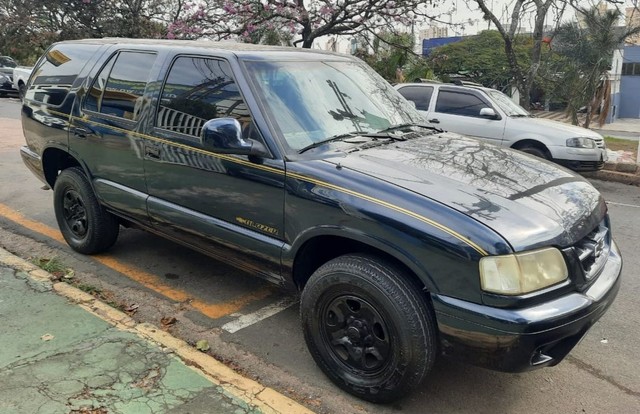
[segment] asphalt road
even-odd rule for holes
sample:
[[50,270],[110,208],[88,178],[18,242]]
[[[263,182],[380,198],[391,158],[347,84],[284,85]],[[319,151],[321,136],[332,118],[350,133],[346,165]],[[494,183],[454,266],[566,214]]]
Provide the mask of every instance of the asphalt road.
[[[22,164],[17,150],[23,141],[18,123],[9,119],[0,119],[0,246],[25,258],[54,258],[75,271],[73,280],[88,290],[100,291],[105,300],[125,306],[137,305],[136,319],[160,325],[162,317],[175,317],[178,321],[169,328],[172,333],[188,341],[209,339],[214,355],[245,374],[277,389],[319,412],[361,413],[426,413],[635,413],[640,411],[640,356],[637,349],[640,336],[640,281],[637,276],[640,263],[640,189],[615,183],[593,182],[609,203],[614,235],[625,258],[622,286],[617,299],[608,312],[559,366],[521,374],[498,373],[439,359],[431,374],[417,392],[393,405],[375,406],[350,397],[331,384],[314,364],[306,349],[299,325],[296,297],[273,288],[265,282],[168,241],[134,229],[124,229],[116,245],[108,254],[89,257],[74,253],[61,240],[52,210],[52,192],[40,190],[41,184]],[[18,102],[0,98],[0,118],[17,118],[19,114]]]

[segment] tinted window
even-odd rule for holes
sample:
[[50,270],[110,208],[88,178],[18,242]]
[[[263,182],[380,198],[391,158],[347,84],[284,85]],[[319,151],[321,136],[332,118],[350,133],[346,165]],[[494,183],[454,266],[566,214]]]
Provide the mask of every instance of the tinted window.
[[85,44],[79,45],[61,44],[53,47],[42,57],[34,71],[33,80],[26,94],[26,99],[42,102],[52,106],[58,106],[63,102],[78,74],[82,68],[100,46],[96,45]]
[[415,103],[416,109],[426,111],[428,110],[431,98],[433,91],[433,87],[429,86],[408,86],[399,89],[399,93],[407,99]]
[[435,111],[438,112],[465,116],[480,117],[480,110],[490,106],[478,97],[470,93],[462,92],[457,92],[440,89],[437,99]]
[[116,58],[114,55],[109,61],[103,68],[100,72],[96,78],[85,99],[84,108],[92,111],[99,112],[100,110],[102,95],[106,86],[108,77],[110,73]]
[[136,52],[121,52],[117,58],[110,73],[99,104],[100,112],[105,114],[112,115],[136,121],[138,112],[142,104],[142,96],[146,87],[151,69],[156,58],[155,54]]
[[173,63],[163,89],[155,126],[168,130],[194,136],[200,136],[202,125],[208,120],[221,117],[232,117],[238,119],[245,129],[251,125],[250,115],[232,75],[232,70],[225,61],[193,57],[180,57]]

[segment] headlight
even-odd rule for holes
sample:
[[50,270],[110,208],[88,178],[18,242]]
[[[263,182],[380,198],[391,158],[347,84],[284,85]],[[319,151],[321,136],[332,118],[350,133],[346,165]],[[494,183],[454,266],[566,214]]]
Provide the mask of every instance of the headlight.
[[0,74],[0,83],[2,83],[10,81],[10,78],[7,76],[3,74]]
[[566,280],[568,276],[568,271],[563,256],[557,248],[545,248],[527,252],[501,256],[491,256],[483,257],[480,261],[480,270],[481,286],[484,291],[508,295],[518,295],[538,290]]
[[577,137],[575,138],[571,138],[566,140],[566,146],[568,147],[583,148],[596,148],[596,143],[593,139],[584,137]]

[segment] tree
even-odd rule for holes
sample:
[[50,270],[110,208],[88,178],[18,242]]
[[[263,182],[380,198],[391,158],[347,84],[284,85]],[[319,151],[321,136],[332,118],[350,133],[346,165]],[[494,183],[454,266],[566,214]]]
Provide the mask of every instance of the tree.
[[[504,41],[504,49],[511,72],[520,96],[520,105],[529,110],[530,105],[530,93],[532,89],[534,80],[540,67],[544,34],[545,20],[550,9],[560,2],[559,0],[515,0],[511,9],[510,22],[503,25],[499,18],[488,8],[486,0],[474,0],[484,15],[484,19],[494,24]],[[524,15],[528,13],[529,7],[533,8],[534,17],[533,30],[531,37],[533,42],[528,66],[524,66],[520,63],[516,47],[517,32]],[[559,13],[561,16],[563,7]]]
[[601,13],[597,8],[587,9],[577,8],[581,22],[572,22],[563,24],[557,29],[553,41],[553,50],[560,58],[556,71],[557,75],[556,90],[567,98],[567,111],[574,124],[578,124],[577,112],[582,108],[586,106],[587,114],[584,126],[588,128],[594,115],[600,109],[599,123],[603,124],[606,119],[610,105],[610,81],[608,76],[614,52],[622,47],[626,38],[640,32],[640,27],[622,27],[618,26],[622,13],[617,9],[610,9]]
[[[428,61],[433,68],[435,74],[445,80],[452,74],[464,76],[475,82],[502,90],[506,89],[512,83],[513,75],[504,48],[504,40],[498,31],[492,30],[485,30],[476,35],[465,38],[458,42],[448,44],[434,49],[428,57]],[[531,38],[519,36],[515,38],[513,47],[520,70],[526,70],[529,66],[532,44]]]
[[398,25],[408,26],[419,20],[428,18],[425,6],[434,4],[435,0],[272,0],[205,0],[192,3],[187,11],[183,12],[170,29],[169,37],[185,37],[184,32],[195,27],[201,28],[200,35],[223,39],[240,37],[250,42],[252,33],[263,29],[284,31],[299,37],[292,42],[294,46],[311,47],[315,39],[329,35],[348,35],[355,36],[365,33],[374,35],[382,30],[391,31]]

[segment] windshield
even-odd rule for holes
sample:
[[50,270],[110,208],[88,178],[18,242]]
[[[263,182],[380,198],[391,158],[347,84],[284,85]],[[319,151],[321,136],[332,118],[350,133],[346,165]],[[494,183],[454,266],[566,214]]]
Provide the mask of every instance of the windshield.
[[530,116],[530,114],[523,108],[514,102],[506,95],[496,90],[489,90],[488,92],[491,97],[496,104],[509,116]]
[[17,63],[12,59],[8,57],[4,56],[0,56],[0,67],[2,67],[15,68],[17,65]]
[[245,65],[274,124],[290,149],[297,151],[319,142],[347,134],[372,133],[386,129],[394,125],[421,122],[421,115],[385,81],[366,65],[356,61],[341,62],[323,61],[288,61],[284,62],[264,61],[248,61]]

